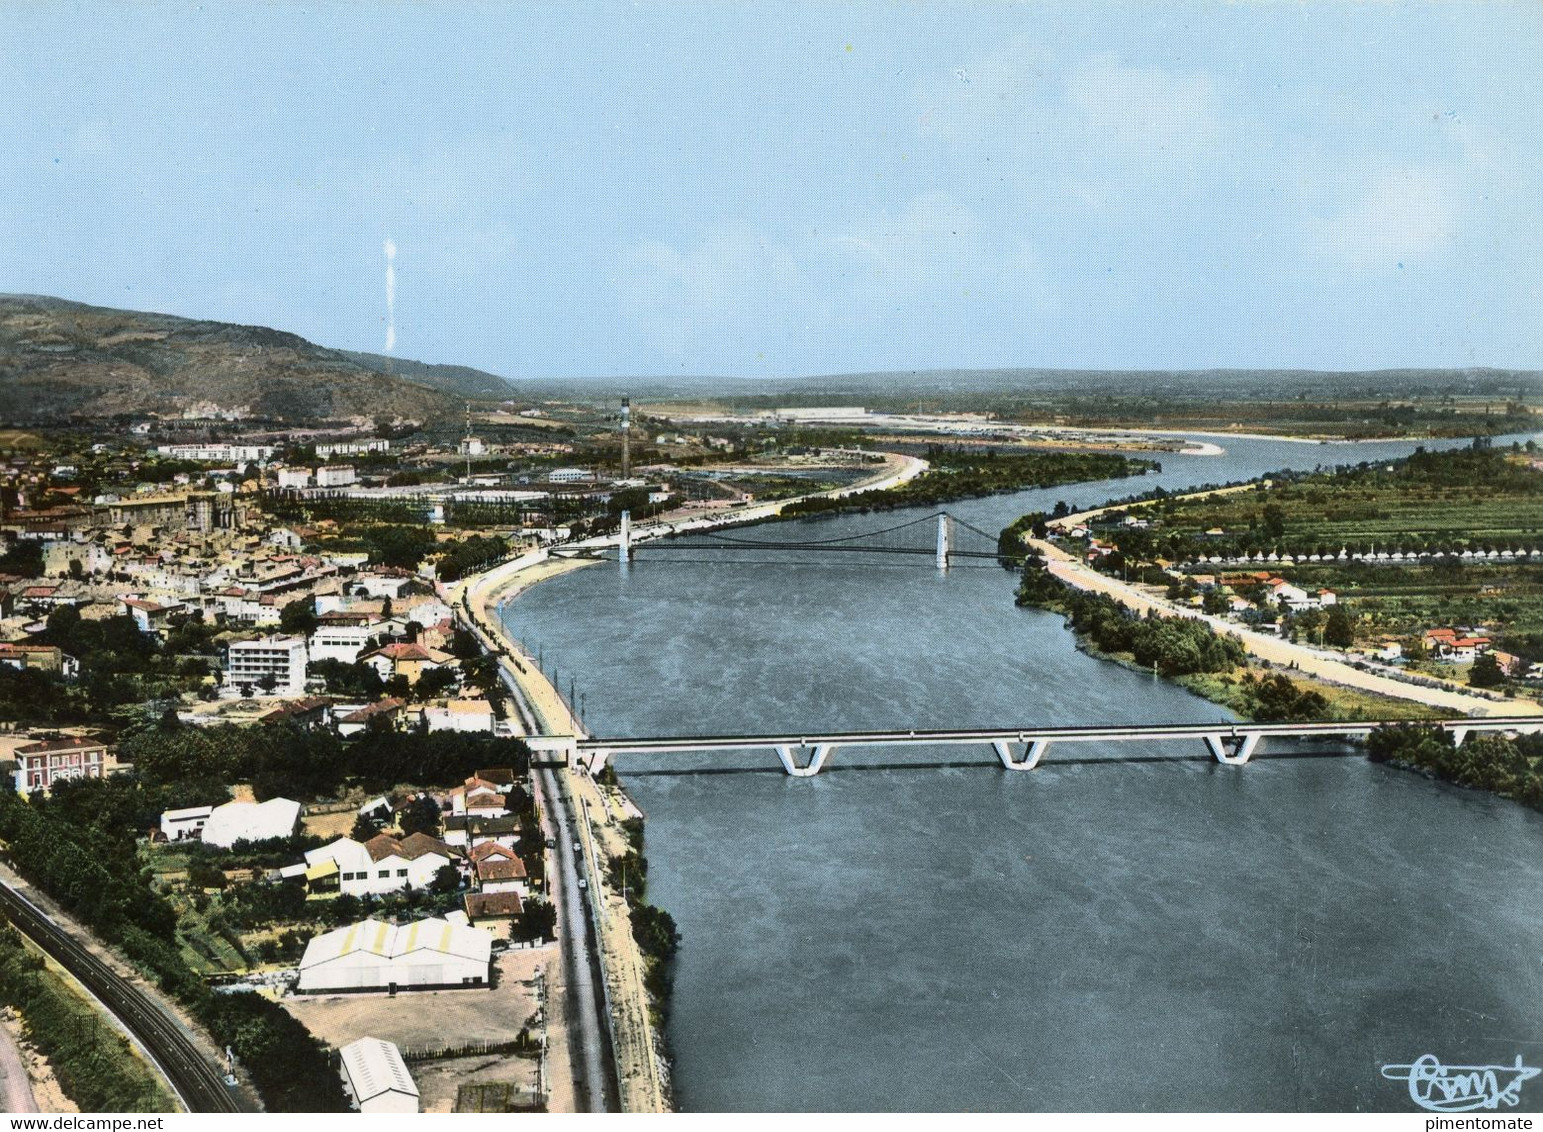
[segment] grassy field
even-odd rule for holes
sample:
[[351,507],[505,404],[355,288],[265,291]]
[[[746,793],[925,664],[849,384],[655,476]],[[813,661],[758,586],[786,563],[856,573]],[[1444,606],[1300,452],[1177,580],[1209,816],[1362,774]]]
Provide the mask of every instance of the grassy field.
[[1191,553],[1221,554],[1272,550],[1297,555],[1351,551],[1534,547],[1543,547],[1543,472],[1503,451],[1482,449],[1418,454],[1406,462],[1358,466],[1263,481],[1256,491],[1163,502],[1141,513],[1155,523],[1149,542],[1179,558]]

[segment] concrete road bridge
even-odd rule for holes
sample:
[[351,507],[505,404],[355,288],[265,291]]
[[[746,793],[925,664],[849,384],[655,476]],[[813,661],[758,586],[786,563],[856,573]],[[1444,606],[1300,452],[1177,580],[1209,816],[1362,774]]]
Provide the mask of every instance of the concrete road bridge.
[[[1246,765],[1268,738],[1361,737],[1398,721],[1288,723],[1238,722],[1042,727],[991,729],[882,731],[831,733],[615,738],[563,735],[527,736],[532,751],[598,773],[613,756],[634,754],[669,755],[690,752],[735,752],[755,750],[774,752],[788,775],[805,778],[817,775],[839,748],[969,745],[989,747],[1006,771],[1028,771],[1042,764],[1052,744],[1200,740],[1218,763],[1236,766]],[[1455,717],[1418,722],[1451,735],[1457,745],[1475,733],[1525,734],[1543,732],[1543,717],[1531,716]]]

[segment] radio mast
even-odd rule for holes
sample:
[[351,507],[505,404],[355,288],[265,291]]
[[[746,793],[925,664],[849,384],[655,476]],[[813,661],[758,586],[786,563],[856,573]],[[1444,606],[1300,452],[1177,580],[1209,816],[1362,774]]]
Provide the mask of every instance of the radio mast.
[[626,479],[630,477],[630,398],[624,396],[621,401],[620,426],[622,445],[621,478]]

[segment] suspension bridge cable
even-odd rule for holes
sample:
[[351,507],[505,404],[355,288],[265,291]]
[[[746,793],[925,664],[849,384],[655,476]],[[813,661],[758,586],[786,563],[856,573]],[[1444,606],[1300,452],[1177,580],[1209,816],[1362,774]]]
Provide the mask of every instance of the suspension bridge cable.
[[773,541],[741,539],[705,532],[699,536],[718,542],[749,546],[769,546],[798,545],[803,546],[826,545],[876,537],[932,521],[945,512],[937,512],[927,516],[879,530],[825,539],[812,539]]

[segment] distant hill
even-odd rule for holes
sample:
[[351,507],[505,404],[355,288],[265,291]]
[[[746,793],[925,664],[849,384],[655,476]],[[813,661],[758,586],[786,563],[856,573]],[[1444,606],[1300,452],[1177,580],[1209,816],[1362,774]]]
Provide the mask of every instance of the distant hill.
[[506,379],[469,366],[424,363],[400,358],[363,352],[339,351],[347,358],[367,368],[461,397],[476,399],[503,399],[511,396],[513,389]]
[[1514,396],[1524,391],[1534,398],[1543,390],[1543,372],[1474,367],[1463,369],[1405,369],[1346,371],[1213,369],[1205,370],[1081,370],[1025,368],[914,370],[764,378],[727,378],[695,375],[521,379],[520,388],[527,397],[571,397],[578,400],[616,398],[626,393],[638,399],[708,398],[728,402],[782,403],[791,406],[826,403],[879,405],[918,397],[1011,394],[1198,397],[1211,401],[1274,400],[1301,395],[1328,397],[1399,397],[1448,393],[1459,396]]
[[96,307],[38,295],[0,295],[0,422],[15,424],[78,416],[154,413],[172,416],[192,407],[212,404],[226,410],[245,409],[254,416],[297,422],[352,418],[434,419],[455,413],[464,394],[445,391],[472,371],[391,360],[392,367],[456,371],[455,376],[411,379],[358,359],[371,357],[321,347],[295,335],[271,329]]

